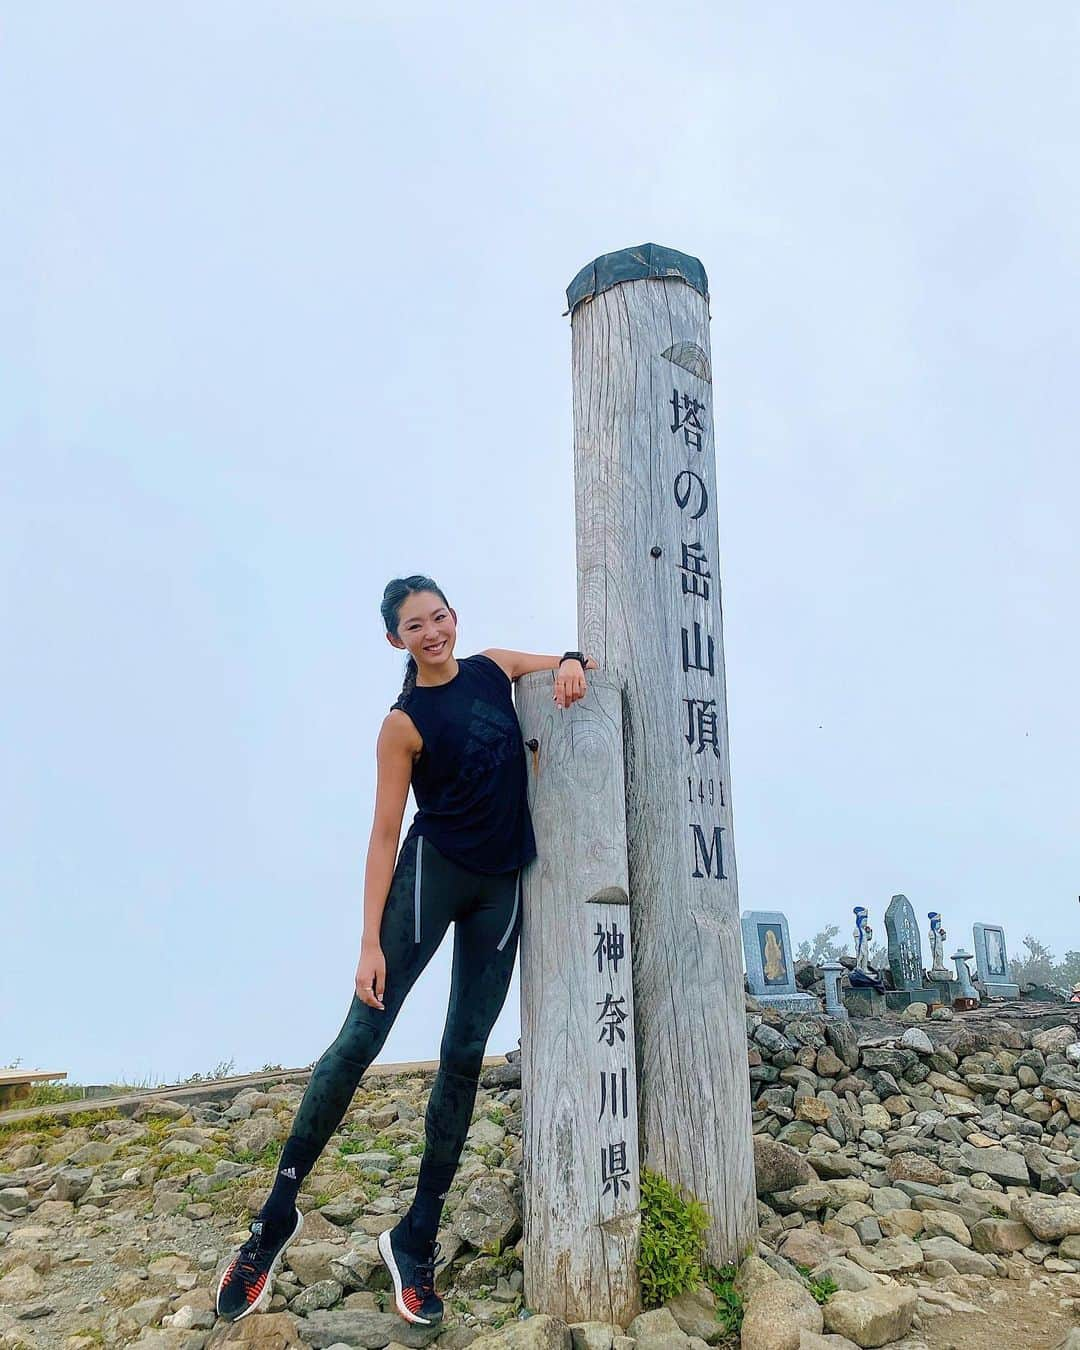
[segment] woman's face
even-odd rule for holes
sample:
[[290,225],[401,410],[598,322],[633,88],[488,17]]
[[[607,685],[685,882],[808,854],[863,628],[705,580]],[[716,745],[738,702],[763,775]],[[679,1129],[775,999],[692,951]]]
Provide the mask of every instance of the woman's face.
[[456,613],[433,592],[425,591],[408,595],[400,608],[397,640],[387,634],[394,646],[410,651],[419,668],[438,669],[450,661],[456,640]]

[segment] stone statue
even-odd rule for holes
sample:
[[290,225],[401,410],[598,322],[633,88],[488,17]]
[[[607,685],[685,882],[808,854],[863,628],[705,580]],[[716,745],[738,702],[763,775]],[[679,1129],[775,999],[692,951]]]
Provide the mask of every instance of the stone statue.
[[782,948],[774,930],[768,929],[766,933],[764,948],[764,971],[766,979],[770,982],[780,981],[786,978],[786,973]]
[[932,970],[936,972],[948,969],[944,965],[944,945],[948,935],[942,925],[940,912],[932,911],[927,913],[930,921],[929,939],[932,958]]
[[854,936],[855,946],[855,969],[864,972],[868,972],[870,968],[870,945],[872,938],[872,929],[869,923],[867,908],[862,906],[854,906],[855,924]]

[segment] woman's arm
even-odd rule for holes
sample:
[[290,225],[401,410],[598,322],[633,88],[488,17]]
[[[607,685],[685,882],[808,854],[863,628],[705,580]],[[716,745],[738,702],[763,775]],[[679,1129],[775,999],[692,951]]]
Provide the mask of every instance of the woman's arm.
[[[528,653],[505,649],[485,649],[482,653],[500,665],[511,680],[515,680],[520,676],[542,670],[555,670],[559,668],[561,655],[545,655]],[[586,669],[598,669],[598,663],[589,656]]]
[[411,780],[413,757],[420,739],[415,726],[405,713],[396,710],[386,715],[377,740],[377,776],[376,799],[365,872],[363,945],[379,945],[381,920],[393,872],[404,811]]

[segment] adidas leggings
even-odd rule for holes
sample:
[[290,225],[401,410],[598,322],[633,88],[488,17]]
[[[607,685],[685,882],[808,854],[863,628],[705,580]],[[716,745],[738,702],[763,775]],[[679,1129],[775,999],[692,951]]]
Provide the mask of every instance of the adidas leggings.
[[420,835],[407,840],[398,855],[381,921],[380,940],[386,963],[383,1011],[363,1003],[355,993],[340,1032],[315,1065],[295,1118],[286,1151],[312,1165],[344,1117],[363,1073],[377,1056],[413,984],[440,945],[452,921],[455,929],[450,996],[437,1073],[425,1115],[425,1148],[420,1172],[446,1189],[456,1169],[469,1128],[487,1039],[505,1001],[515,959],[521,923],[520,869],[495,875],[478,874],[452,861]]

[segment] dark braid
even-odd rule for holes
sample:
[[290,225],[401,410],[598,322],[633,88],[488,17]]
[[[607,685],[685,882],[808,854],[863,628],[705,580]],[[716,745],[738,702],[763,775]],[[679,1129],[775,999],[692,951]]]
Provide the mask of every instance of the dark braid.
[[[449,610],[449,603],[444,593],[430,577],[416,574],[405,578],[395,578],[386,585],[380,609],[388,633],[397,636],[400,608],[407,596],[414,593],[429,591],[437,594]],[[403,708],[416,683],[417,665],[411,652],[407,659],[402,691],[390,709]]]

